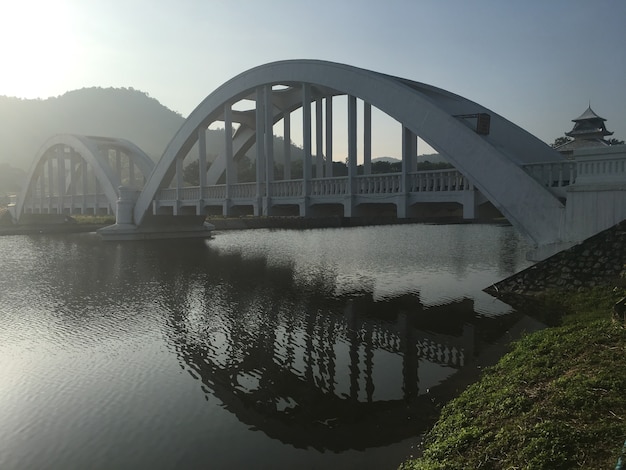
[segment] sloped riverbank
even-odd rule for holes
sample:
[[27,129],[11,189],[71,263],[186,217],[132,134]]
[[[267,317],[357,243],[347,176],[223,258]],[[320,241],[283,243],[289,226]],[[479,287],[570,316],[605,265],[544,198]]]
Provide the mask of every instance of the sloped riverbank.
[[623,317],[615,317],[614,306],[626,293],[622,275],[626,254],[625,224],[621,223],[571,249],[556,255],[486,289],[490,293],[508,302],[533,307],[540,316],[549,310],[557,325],[527,335],[511,346],[511,350],[495,367],[487,369],[480,380],[443,408],[439,421],[425,437],[421,454],[417,460],[409,461],[401,466],[401,470],[471,468],[494,469],[514,468],[531,469],[615,468],[626,434],[626,334]]

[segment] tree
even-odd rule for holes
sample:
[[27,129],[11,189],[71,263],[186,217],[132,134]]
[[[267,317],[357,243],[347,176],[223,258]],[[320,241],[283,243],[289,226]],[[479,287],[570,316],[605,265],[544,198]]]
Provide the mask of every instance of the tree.
[[195,160],[190,163],[184,167],[183,172],[183,181],[191,186],[199,186],[199,160]]
[[556,148],[567,143],[573,141],[571,140],[574,140],[567,136],[563,136],[556,138],[554,142],[549,145],[553,148]]

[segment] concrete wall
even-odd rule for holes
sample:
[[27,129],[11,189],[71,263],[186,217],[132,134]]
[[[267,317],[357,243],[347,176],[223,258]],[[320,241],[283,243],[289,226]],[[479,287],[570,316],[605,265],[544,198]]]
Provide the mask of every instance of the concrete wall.
[[568,187],[564,236],[564,241],[579,242],[626,219],[626,144],[603,148],[596,148],[575,151],[574,156],[577,167],[577,175],[575,184]]

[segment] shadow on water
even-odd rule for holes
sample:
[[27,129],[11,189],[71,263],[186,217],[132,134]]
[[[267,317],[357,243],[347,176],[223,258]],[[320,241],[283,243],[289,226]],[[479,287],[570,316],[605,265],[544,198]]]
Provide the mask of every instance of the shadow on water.
[[[425,307],[416,293],[375,300],[371,292],[359,291],[337,295],[334,291],[336,272],[319,272],[307,279],[297,276],[291,264],[269,265],[265,257],[245,258],[239,253],[224,254],[203,245],[189,246],[183,251],[170,245],[158,245],[160,285],[168,287],[169,334],[181,363],[201,385],[204,393],[213,395],[242,422],[272,438],[299,448],[338,451],[387,445],[414,436],[428,428],[437,416],[440,406],[477,374],[476,359],[489,352],[490,345],[523,319],[517,313],[485,319],[475,312],[473,300],[462,298],[440,305]],[[185,277],[191,265],[197,276]]]
[[[181,365],[196,379],[205,394],[215,396],[242,423],[290,446],[338,452],[388,445],[417,435],[429,428],[442,406],[479,373],[477,367],[494,359],[493,344],[517,328],[538,328],[518,312],[487,318],[476,312],[472,298],[459,298],[440,305],[424,306],[418,292],[377,299],[367,287],[336,293],[336,272],[329,268],[302,276],[291,261],[269,263],[266,255],[245,256],[236,251],[228,252],[213,249],[210,243],[191,241],[171,241],[136,244],[111,244],[98,259],[100,276],[93,275],[93,266],[61,266],[58,279],[63,281],[67,302],[94,294],[93,282],[107,282],[107,291],[119,292],[122,298],[129,285],[156,286],[166,314],[166,333]],[[79,246],[64,241],[63,251],[89,248],[88,237]],[[94,302],[109,302],[110,295]],[[44,249],[54,249],[54,243]]]

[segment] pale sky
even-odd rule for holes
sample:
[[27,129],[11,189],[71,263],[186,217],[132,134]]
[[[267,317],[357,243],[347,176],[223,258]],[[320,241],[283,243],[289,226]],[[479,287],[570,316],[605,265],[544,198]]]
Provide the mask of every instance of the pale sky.
[[25,98],[46,98],[84,87],[131,87],[145,92],[185,117],[214,89],[237,74],[267,62],[289,59],[318,59],[339,62],[414,80],[449,90],[490,108],[548,143],[572,128],[571,120],[581,114],[589,105],[607,121],[607,127],[618,139],[626,140],[626,0],[383,0],[272,0],[0,0],[0,94]]

